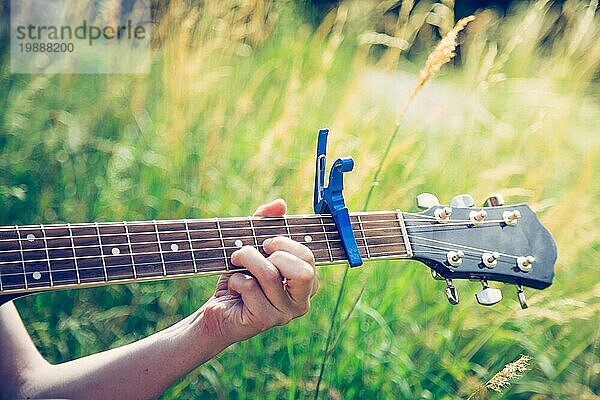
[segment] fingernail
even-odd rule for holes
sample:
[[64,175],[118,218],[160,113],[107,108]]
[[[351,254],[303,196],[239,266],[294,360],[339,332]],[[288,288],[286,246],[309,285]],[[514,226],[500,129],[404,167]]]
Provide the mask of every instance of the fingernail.
[[269,246],[272,241],[272,238],[267,238],[269,239],[264,240],[262,244],[263,248],[267,247],[268,246]]

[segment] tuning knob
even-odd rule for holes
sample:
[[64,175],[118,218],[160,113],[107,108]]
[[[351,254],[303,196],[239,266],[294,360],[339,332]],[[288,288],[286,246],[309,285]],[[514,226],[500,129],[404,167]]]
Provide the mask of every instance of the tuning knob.
[[528,303],[525,294],[523,290],[522,285],[518,284],[516,284],[518,300],[522,309],[527,309],[528,307]]
[[502,298],[502,294],[500,289],[494,288],[490,288],[486,280],[481,280],[482,286],[484,288],[475,295],[478,303],[482,305],[489,306],[493,305],[499,302]]
[[455,305],[459,304],[459,297],[457,289],[454,286],[451,279],[445,279],[447,286],[445,290],[445,293],[448,300],[450,304]]
[[450,206],[454,208],[456,207],[465,208],[471,207],[475,204],[472,196],[468,194],[461,194],[453,197],[450,202]]
[[503,197],[499,194],[493,194],[485,200],[484,205],[484,207],[494,207],[501,206],[505,204]]
[[440,205],[439,199],[434,195],[430,193],[420,193],[416,198],[418,208],[422,209],[423,210],[428,209],[434,206]]

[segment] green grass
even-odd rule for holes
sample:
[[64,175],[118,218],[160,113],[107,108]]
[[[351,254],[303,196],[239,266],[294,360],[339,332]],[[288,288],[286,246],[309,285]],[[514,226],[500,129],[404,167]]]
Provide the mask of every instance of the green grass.
[[[317,26],[306,21],[302,10],[285,2],[264,10],[257,1],[232,9],[233,0],[200,12],[166,13],[151,75],[76,75],[42,76],[9,75],[6,48],[0,60],[0,224],[71,222],[249,215],[261,203],[280,196],[288,200],[291,213],[311,212],[315,139],[319,127],[332,128],[330,155],[353,155],[357,167],[348,177],[345,191],[351,209],[361,209],[384,149],[426,56],[453,21],[452,11],[438,4],[426,20],[441,27],[423,23],[429,2],[403,12],[403,24],[383,5],[366,2],[343,3]],[[542,292],[528,291],[532,308],[521,311],[513,287],[502,288],[506,299],[491,309],[475,304],[476,283],[457,282],[463,302],[454,308],[445,301],[442,284],[432,280],[426,267],[414,262],[376,262],[351,271],[340,315],[346,315],[364,283],[365,291],[342,333],[325,371],[321,398],[463,398],[522,353],[531,356],[531,370],[498,398],[594,398],[600,395],[600,287],[598,269],[600,227],[600,125],[600,18],[579,1],[567,1],[563,8],[545,3],[521,4],[504,17],[483,10],[462,36],[458,63],[445,67],[409,107],[368,208],[415,210],[414,195],[429,190],[445,201],[455,194],[469,192],[480,202],[491,192],[500,192],[511,202],[528,201],[555,236],[560,252],[554,285]],[[130,342],[176,322],[200,306],[213,293],[214,277],[39,294],[16,301],[35,343],[51,362],[60,362]],[[230,348],[174,385],[162,398],[222,398],[311,399],[344,267],[320,268],[321,289],[307,316]],[[364,32],[384,32],[406,40],[407,50],[363,44]],[[212,29],[220,19],[237,29]]]

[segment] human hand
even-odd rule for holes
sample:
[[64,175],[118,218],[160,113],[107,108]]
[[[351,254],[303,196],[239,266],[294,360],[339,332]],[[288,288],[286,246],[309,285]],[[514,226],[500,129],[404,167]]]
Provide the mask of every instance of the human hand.
[[[220,276],[215,293],[199,311],[202,334],[224,347],[236,342],[249,338],[274,326],[286,324],[292,319],[305,314],[309,310],[311,298],[318,288],[315,272],[315,263],[313,254],[307,247],[288,238],[279,236],[265,240],[262,245],[264,250],[270,256],[264,257],[257,249],[246,245],[232,254],[231,261],[234,265],[246,268],[252,275],[237,273]],[[258,208],[254,216],[278,217],[284,215],[287,207],[285,202],[280,199]]]

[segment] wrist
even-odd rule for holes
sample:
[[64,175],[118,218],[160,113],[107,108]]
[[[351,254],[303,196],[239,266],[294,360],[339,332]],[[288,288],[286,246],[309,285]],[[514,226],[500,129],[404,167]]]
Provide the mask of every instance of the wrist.
[[202,364],[218,354],[225,349],[232,343],[225,338],[212,334],[207,325],[205,314],[203,309],[199,309],[193,314],[164,331],[170,341],[175,348],[176,354],[180,354],[192,364],[190,370]]

